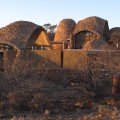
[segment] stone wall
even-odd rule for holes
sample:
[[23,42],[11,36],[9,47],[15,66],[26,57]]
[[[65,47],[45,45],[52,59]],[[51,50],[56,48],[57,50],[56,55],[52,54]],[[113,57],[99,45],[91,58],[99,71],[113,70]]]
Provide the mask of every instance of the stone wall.
[[49,69],[57,68],[61,68],[73,70],[86,70],[91,68],[92,69],[98,69],[100,66],[100,69],[119,70],[120,68],[120,51],[107,51],[99,50],[101,51],[89,50],[90,51],[84,50],[76,50],[70,49],[72,50],[66,50],[62,51],[58,50],[32,50],[30,53],[30,59],[36,63],[37,64],[41,65],[41,68],[51,68]]
[[30,58],[34,63],[39,65],[39,67],[45,69],[43,68],[47,69],[45,68],[53,69],[57,69],[62,67],[62,52],[59,50],[31,50],[30,54]]
[[[99,50],[101,51],[89,50],[90,51],[84,50],[76,50],[70,49],[72,50],[63,50],[65,51],[57,50],[33,50],[29,51],[29,54],[25,57],[27,61],[31,61],[31,65],[32,63],[34,68],[34,65],[39,65],[40,68],[45,69],[47,68],[52,69],[60,69],[62,68],[72,70],[78,70],[85,71],[89,69],[100,70],[105,71],[102,69],[106,69],[110,71],[119,71],[120,69],[120,51],[113,50],[111,51],[105,51]],[[11,68],[13,65],[16,57],[17,51],[4,51],[4,64],[5,68]]]
[[73,70],[86,70],[87,68],[87,63],[88,65],[87,60],[88,58],[86,54],[86,51],[82,50],[64,50],[63,53],[63,68],[65,68]]

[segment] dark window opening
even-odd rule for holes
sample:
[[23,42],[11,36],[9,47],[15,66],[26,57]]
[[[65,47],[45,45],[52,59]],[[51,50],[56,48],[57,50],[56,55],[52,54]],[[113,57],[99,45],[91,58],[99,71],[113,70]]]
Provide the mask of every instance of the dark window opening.
[[14,50],[16,49],[12,46],[4,43],[0,43],[0,50]]
[[90,31],[84,31],[77,33],[75,36],[75,48],[78,49],[82,49],[85,44],[89,41],[91,41],[97,39],[97,35],[94,33]]
[[0,52],[0,72],[4,72],[4,53],[2,52]]

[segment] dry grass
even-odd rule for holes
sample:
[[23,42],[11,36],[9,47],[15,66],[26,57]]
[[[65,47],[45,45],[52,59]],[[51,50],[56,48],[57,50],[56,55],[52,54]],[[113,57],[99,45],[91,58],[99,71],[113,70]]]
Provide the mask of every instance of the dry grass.
[[[106,100],[104,100],[105,97],[109,97],[111,95],[112,85],[112,80],[113,74],[114,76],[117,71],[119,74],[119,68],[117,68],[117,63],[115,62],[119,60],[114,58],[116,57],[111,58],[111,52],[109,55],[105,53],[101,53],[97,54],[91,54],[94,56],[88,56],[87,65],[88,63],[88,69],[86,69],[86,71],[77,70],[59,69],[41,69],[41,67],[39,64],[35,64],[34,61],[19,61],[19,66],[16,66],[11,74],[6,73],[2,80],[1,78],[0,91],[0,110],[2,111],[9,112],[32,111],[36,112],[43,113],[46,109],[51,111],[51,115],[53,112],[53,115],[57,111],[58,113],[65,112],[74,112],[78,110],[85,109],[92,109],[94,101],[95,102],[100,102],[100,100],[102,100],[102,104],[107,104]],[[114,60],[113,64],[110,62],[110,57],[113,62],[113,58]],[[117,57],[117,51],[116,54],[112,54]],[[88,51],[89,55],[90,51]]]
[[[6,111],[24,111],[28,110],[39,111],[43,112],[46,109],[51,109],[49,110],[56,109],[73,110],[77,108],[78,107],[82,107],[84,106],[77,106],[74,104],[84,101],[87,99],[93,101],[93,97],[101,95],[104,93],[109,94],[111,93],[105,92],[107,88],[104,88],[105,84],[108,84],[108,87],[110,87],[110,82],[108,78],[101,71],[101,69],[105,69],[108,70],[107,65],[107,60],[100,58],[97,55],[98,61],[94,61],[94,57],[91,57],[88,61],[89,67],[87,71],[70,70],[60,69],[55,69],[51,71],[51,69],[41,69],[41,66],[37,65],[34,64],[33,61],[25,61],[20,64],[14,69],[13,73],[9,74],[5,74],[7,75],[1,80],[0,88],[1,88],[0,97],[1,102],[0,109]],[[105,67],[103,68],[99,68],[103,66]],[[87,103],[86,105],[84,107],[87,107]]]

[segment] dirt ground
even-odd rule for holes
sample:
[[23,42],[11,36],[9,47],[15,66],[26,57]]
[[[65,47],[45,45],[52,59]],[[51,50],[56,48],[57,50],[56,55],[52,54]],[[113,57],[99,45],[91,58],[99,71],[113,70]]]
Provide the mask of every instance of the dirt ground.
[[113,106],[105,105],[100,105],[96,104],[90,109],[77,109],[74,111],[62,111],[56,110],[56,113],[53,113],[49,110],[45,110],[45,112],[43,113],[26,112],[16,113],[1,113],[0,116],[0,120],[120,120],[120,111],[117,107]]

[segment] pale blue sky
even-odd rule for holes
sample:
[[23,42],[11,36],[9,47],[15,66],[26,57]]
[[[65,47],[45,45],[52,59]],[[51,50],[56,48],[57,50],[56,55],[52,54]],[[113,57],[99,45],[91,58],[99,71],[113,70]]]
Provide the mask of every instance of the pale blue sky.
[[21,20],[30,21],[35,23],[39,25],[42,25],[48,23],[54,24],[58,24],[62,19],[67,18],[71,18],[78,22],[78,21],[90,16],[97,16],[105,19],[108,20],[110,29],[111,28],[114,27],[120,27],[120,0],[0,0],[0,28],[5,26],[13,22]]

